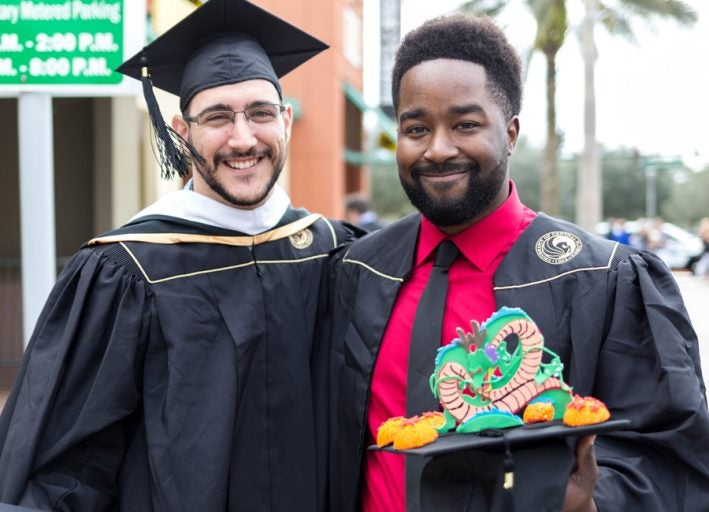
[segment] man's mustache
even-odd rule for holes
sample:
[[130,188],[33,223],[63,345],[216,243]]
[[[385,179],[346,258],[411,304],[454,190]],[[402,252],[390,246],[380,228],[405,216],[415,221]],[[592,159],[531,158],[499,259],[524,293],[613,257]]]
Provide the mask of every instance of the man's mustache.
[[263,158],[261,157],[271,158],[273,154],[270,149],[266,148],[258,151],[254,149],[244,152],[239,152],[219,153],[214,156],[214,161],[215,165],[225,160],[228,160],[242,158]]
[[447,162],[449,161],[438,164],[420,164],[412,166],[410,170],[413,177],[443,175],[463,172],[472,173],[479,173],[480,167],[477,162],[473,161],[463,162]]

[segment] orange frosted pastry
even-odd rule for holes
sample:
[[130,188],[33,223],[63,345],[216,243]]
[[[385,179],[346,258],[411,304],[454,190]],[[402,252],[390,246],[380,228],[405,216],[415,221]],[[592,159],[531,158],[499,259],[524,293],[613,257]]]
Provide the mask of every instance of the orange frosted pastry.
[[396,450],[403,450],[415,448],[428,444],[434,441],[438,436],[437,430],[426,421],[421,421],[418,416],[402,421],[394,436],[393,445]]
[[428,424],[437,430],[441,428],[445,425],[446,421],[443,413],[439,412],[424,412],[419,417],[419,421],[423,422]]
[[392,443],[394,440],[395,435],[401,424],[407,418],[401,417],[393,417],[382,423],[378,429],[376,442],[378,446],[382,447]]
[[610,412],[603,402],[593,397],[583,397],[575,395],[572,400],[567,404],[563,419],[564,424],[571,427],[600,423],[610,418]]
[[523,419],[524,423],[535,423],[551,421],[553,420],[555,411],[552,403],[548,401],[537,401],[529,404],[525,409],[523,415]]

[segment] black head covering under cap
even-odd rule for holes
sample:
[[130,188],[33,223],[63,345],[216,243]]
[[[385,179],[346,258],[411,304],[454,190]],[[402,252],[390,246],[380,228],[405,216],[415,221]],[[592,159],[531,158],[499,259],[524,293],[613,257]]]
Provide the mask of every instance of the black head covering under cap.
[[165,124],[152,91],[152,85],[180,97],[180,107],[184,113],[192,97],[203,89],[255,79],[271,81],[281,97],[281,88],[277,80],[329,46],[278,17],[245,0],[209,0],[120,66],[117,71],[143,82],[143,90],[155,133],[159,159],[165,177],[171,177],[175,172],[181,176],[187,173],[189,166],[185,151],[193,158],[200,158],[196,151]]
[[282,97],[281,87],[270,60],[260,44],[251,36],[241,33],[223,33],[208,38],[200,43],[184,67],[180,92],[180,108],[184,113],[193,96],[202,90],[217,86],[255,79],[262,79],[270,81],[276,89],[280,97]]

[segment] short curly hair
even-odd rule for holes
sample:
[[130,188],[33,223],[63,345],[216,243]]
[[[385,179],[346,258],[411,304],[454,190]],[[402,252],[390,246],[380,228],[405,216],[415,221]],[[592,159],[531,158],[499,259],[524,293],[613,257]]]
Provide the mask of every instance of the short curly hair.
[[477,63],[486,69],[488,89],[497,102],[505,116],[509,119],[520,112],[522,97],[521,59],[500,28],[489,17],[475,17],[470,15],[456,14],[431,19],[407,34],[398,49],[392,75],[392,95],[394,110],[398,111],[401,78],[409,69],[425,61],[440,59],[454,59]]

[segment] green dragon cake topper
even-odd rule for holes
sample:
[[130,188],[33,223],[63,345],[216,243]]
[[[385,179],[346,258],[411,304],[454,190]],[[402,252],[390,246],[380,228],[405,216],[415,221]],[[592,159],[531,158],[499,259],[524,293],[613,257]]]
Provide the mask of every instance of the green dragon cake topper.
[[[544,338],[534,321],[522,309],[503,307],[481,325],[471,320],[471,332],[466,332],[461,328],[457,328],[458,338],[438,350],[434,372],[430,378],[431,390],[443,407],[446,424],[438,430],[444,433],[455,428],[457,433],[477,432],[490,428],[505,428],[522,425],[524,421],[516,414],[532,401],[548,400],[554,405],[554,419],[562,419],[567,403],[572,399],[571,388],[562,380],[563,365],[558,355],[544,347]],[[518,342],[516,348],[510,354],[507,339],[512,335],[516,335]],[[545,353],[551,356],[550,362],[543,362],[542,358]]]

